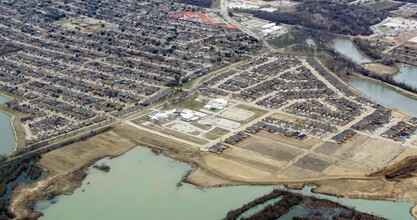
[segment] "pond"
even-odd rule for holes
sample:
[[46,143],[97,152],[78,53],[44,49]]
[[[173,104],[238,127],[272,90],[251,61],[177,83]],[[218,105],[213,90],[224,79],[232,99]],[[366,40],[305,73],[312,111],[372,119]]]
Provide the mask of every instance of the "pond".
[[[7,114],[4,112],[0,111],[0,141],[1,139],[0,146],[0,155],[3,155],[9,153],[13,151],[15,147],[15,135],[12,126],[12,119],[11,115]],[[6,97],[0,95],[0,105],[1,105],[10,100]]]
[[391,107],[408,113],[417,116],[417,100],[397,92],[390,88],[374,82],[366,80],[360,79],[351,79],[347,81],[351,86],[355,88],[362,93],[372,99],[380,103],[387,105]]
[[333,40],[333,48],[345,56],[356,62],[361,63],[365,63],[372,62],[372,60],[367,57],[358,50],[350,39],[338,38],[337,38]]
[[398,82],[403,82],[412,87],[417,88],[417,67],[412,66],[408,65],[402,65],[399,67],[399,71],[393,78],[394,80]]

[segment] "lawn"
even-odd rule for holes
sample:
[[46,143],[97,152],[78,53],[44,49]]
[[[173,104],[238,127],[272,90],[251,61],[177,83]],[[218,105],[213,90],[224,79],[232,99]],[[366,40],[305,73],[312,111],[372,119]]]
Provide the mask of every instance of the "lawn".
[[185,89],[190,89],[191,88],[193,83],[195,79],[193,80],[191,80],[187,82],[182,84],[182,88]]
[[204,101],[196,100],[197,96],[195,95],[187,98],[176,103],[173,103],[169,105],[168,106],[169,109],[178,108],[189,109],[198,111],[199,110],[207,103]]

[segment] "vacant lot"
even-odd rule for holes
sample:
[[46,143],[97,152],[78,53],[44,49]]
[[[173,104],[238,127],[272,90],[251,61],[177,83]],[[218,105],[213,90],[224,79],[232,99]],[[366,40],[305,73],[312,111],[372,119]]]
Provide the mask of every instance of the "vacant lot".
[[392,67],[378,63],[371,63],[369,64],[364,64],[364,66],[365,68],[374,72],[378,74],[384,75],[385,74],[393,75],[394,74],[398,71],[398,69],[394,67]]
[[202,108],[207,103],[204,101],[202,101],[198,99],[197,100],[198,96],[194,95],[195,96],[191,96],[179,102],[168,105],[166,109],[172,109],[176,108],[189,109],[197,111]]
[[231,108],[228,108],[224,111],[219,114],[220,116],[236,121],[241,122],[245,122],[251,119],[253,119],[256,114],[256,113],[251,111],[239,108],[233,107],[229,107]]
[[289,137],[286,137],[280,134],[275,133],[271,133],[264,131],[262,131],[257,134],[257,136],[274,141],[283,145],[288,146],[288,145],[304,149],[309,149],[320,142],[320,140],[312,137],[308,138],[304,140],[303,141],[294,139]]
[[331,162],[326,161],[315,156],[316,155],[309,154],[302,158],[297,161],[294,165],[298,166],[304,169],[307,169],[312,170],[317,172],[321,172],[323,171],[331,165]]
[[249,111],[254,113],[254,115],[246,120],[243,121],[243,123],[246,123],[252,121],[254,119],[259,117],[267,112],[267,111],[256,108],[249,106],[241,104],[237,105],[236,108],[237,108]]
[[216,127],[214,129],[210,131],[212,133],[218,135],[224,135],[230,132],[229,130],[224,129]]
[[172,136],[180,138],[198,144],[202,145],[207,143],[207,141],[200,138],[199,138],[189,135],[176,131],[169,129],[163,129],[159,131],[165,134],[172,135]]
[[285,147],[285,146],[275,142],[255,137],[251,137],[236,145],[241,148],[248,149],[282,161],[286,161],[287,162],[293,159],[298,155],[302,153],[303,152],[292,148]]
[[188,123],[183,121],[177,120],[177,121],[164,125],[164,126],[174,130],[182,133],[195,134],[197,135],[201,133],[198,128]]
[[231,131],[228,130],[216,127],[210,131],[205,133],[204,136],[205,137],[208,139],[213,140],[215,140],[226,134],[227,134]]
[[338,150],[340,145],[336,143],[332,142],[326,142],[324,143],[315,149],[315,152],[327,155],[331,155]]
[[191,122],[190,124],[194,126],[204,130],[208,130],[211,129],[212,126],[208,125],[204,125],[197,122]]
[[209,125],[216,127],[220,127],[227,130],[230,130],[238,128],[240,125],[240,123],[226,119],[222,118],[213,117],[209,116],[211,117],[207,117],[198,121],[198,123],[202,124]]
[[136,145],[134,142],[116,133],[112,130],[88,139],[89,140],[77,142],[66,147],[55,150],[43,155],[40,161],[40,165],[50,171],[62,174],[76,171],[89,162],[105,156],[116,156],[122,154]]

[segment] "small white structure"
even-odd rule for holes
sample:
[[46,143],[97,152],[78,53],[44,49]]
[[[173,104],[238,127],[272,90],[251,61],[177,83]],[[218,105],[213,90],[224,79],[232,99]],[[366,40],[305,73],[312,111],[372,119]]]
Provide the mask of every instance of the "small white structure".
[[411,39],[408,41],[415,43],[417,43],[417,37],[415,37]]
[[148,115],[148,118],[153,121],[167,121],[171,120],[176,117],[175,116],[176,109],[172,109],[174,110],[162,110],[155,113],[151,114]]
[[204,109],[209,110],[220,110],[224,109],[227,105],[227,100],[223,99],[216,99],[209,101],[204,107]]
[[261,28],[263,29],[267,29],[271,28],[275,26],[275,23],[269,23],[267,24],[262,26]]
[[207,114],[195,111],[188,109],[173,109],[171,110],[161,110],[155,113],[149,114],[148,117],[151,121],[158,122],[165,122],[173,120],[178,117],[182,120],[185,121],[195,121],[207,115]]
[[181,118],[181,120],[186,121],[195,121],[203,117],[207,115],[204,113],[199,112],[187,109],[183,109],[180,114]]

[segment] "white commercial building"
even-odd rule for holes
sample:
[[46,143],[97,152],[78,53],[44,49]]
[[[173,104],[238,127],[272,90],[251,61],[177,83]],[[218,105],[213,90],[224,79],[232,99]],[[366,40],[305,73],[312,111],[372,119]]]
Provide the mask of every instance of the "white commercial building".
[[223,99],[216,99],[209,101],[204,107],[204,109],[209,110],[220,110],[224,109],[227,105],[227,100]]

